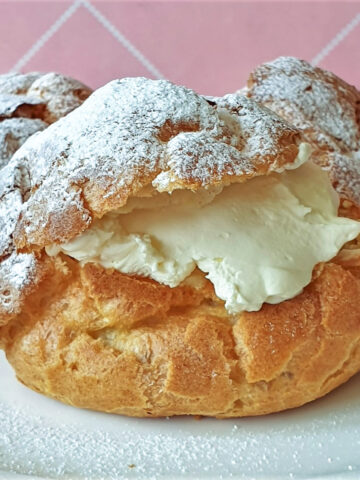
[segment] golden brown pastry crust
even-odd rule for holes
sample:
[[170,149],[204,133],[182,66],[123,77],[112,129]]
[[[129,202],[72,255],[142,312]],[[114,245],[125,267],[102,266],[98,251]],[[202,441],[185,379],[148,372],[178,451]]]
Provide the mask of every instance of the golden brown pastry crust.
[[76,406],[135,416],[162,416],[188,414],[224,417],[263,414],[301,405],[325,394],[345,381],[360,369],[360,276],[337,264],[328,264],[317,267],[312,283],[296,298],[274,305],[264,305],[261,311],[243,314],[230,318],[207,281],[200,291],[185,286],[172,289],[150,280],[128,276],[90,264],[80,268],[78,263],[64,256],[55,260],[36,292],[30,295],[20,315],[10,325],[0,328],[0,338],[8,359],[15,369],[19,379],[28,386],[51,397]]
[[[8,165],[6,180],[0,176],[0,216],[8,233],[0,236],[0,343],[21,382],[37,391],[75,406],[135,416],[163,416],[189,414],[225,417],[264,414],[298,406],[324,395],[360,370],[360,253],[356,240],[345,247],[333,262],[316,266],[311,284],[297,297],[276,305],[264,305],[260,311],[230,316],[216,295],[210,282],[204,279],[198,289],[186,284],[171,289],[152,280],[126,275],[91,264],[83,266],[63,254],[51,259],[40,251],[43,246],[68,239],[86,229],[94,218],[120,206],[147,186],[163,191],[179,188],[197,189],[237,181],[268,173],[294,161],[298,151],[299,131],[244,96],[230,95],[220,99],[205,99],[188,90],[163,82],[152,82],[140,79],[112,83],[76,111],[25,144]],[[8,259],[21,262],[31,260],[29,270],[19,268],[23,276],[19,281]],[[14,249],[14,238],[19,248],[35,253],[17,253]],[[4,219],[5,205],[12,205],[11,215]],[[29,158],[46,160],[44,164],[30,163]],[[116,129],[121,140],[108,137]],[[140,102],[147,112],[135,107]],[[106,166],[106,177],[100,165]],[[76,166],[74,175],[69,166]]]

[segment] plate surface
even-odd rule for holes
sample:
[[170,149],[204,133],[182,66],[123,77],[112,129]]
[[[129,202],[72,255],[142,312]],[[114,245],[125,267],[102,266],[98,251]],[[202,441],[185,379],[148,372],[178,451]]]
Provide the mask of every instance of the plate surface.
[[317,478],[346,479],[360,479],[360,375],[356,376],[345,385],[326,397],[301,408],[263,417],[232,420],[203,419],[199,421],[186,417],[167,419],[134,419],[76,409],[46,398],[27,389],[16,381],[1,351],[0,356],[0,479],[23,478],[10,472],[42,478],[97,479],[216,478],[277,479],[313,479]]

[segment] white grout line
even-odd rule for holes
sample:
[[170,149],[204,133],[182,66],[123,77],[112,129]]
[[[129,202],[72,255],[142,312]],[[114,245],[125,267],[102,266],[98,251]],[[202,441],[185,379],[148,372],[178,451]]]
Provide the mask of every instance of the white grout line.
[[133,45],[122,33],[120,33],[114,25],[93,5],[87,0],[79,0],[81,5],[85,7],[99,22],[102,26],[106,28],[110,34],[138,60],[155,78],[160,79],[164,78],[160,71]]
[[344,26],[332,40],[312,59],[311,64],[316,67],[322,60],[346,38],[351,31],[355,29],[360,22],[360,11],[348,24]]
[[16,73],[20,71],[30,60],[61,27],[75,12],[79,8],[81,4],[80,0],[76,0],[71,5],[50,27],[30,48],[17,62],[10,71],[12,73]]

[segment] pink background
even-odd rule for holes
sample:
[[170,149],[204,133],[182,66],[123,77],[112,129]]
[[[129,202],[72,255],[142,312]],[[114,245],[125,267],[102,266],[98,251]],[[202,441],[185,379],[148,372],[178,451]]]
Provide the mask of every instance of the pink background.
[[235,90],[244,85],[249,72],[258,64],[281,55],[299,56],[333,71],[350,83],[360,87],[360,2],[321,1],[317,2],[284,1],[280,2],[204,1],[155,2],[150,0],[125,2],[91,1],[12,1],[0,1],[0,72],[16,71],[57,71],[74,76],[93,87],[97,87],[116,77],[131,76],[163,77],[193,88],[201,93],[216,95]]

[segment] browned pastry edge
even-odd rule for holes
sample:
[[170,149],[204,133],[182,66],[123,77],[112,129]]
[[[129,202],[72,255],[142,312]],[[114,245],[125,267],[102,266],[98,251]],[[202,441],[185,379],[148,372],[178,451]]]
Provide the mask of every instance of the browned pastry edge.
[[298,406],[324,395],[360,370],[360,256],[345,267],[332,263],[318,266],[311,284],[296,298],[274,305],[264,305],[260,312],[244,313],[235,318],[228,316],[221,302],[217,299],[209,282],[200,290],[184,287],[170,288],[149,280],[129,276],[89,264],[81,268],[78,263],[65,257],[56,259],[39,288],[28,297],[21,314],[8,325],[0,329],[2,346],[20,381],[35,390],[75,406],[134,416],[163,416],[187,414],[225,417],[264,414]]

